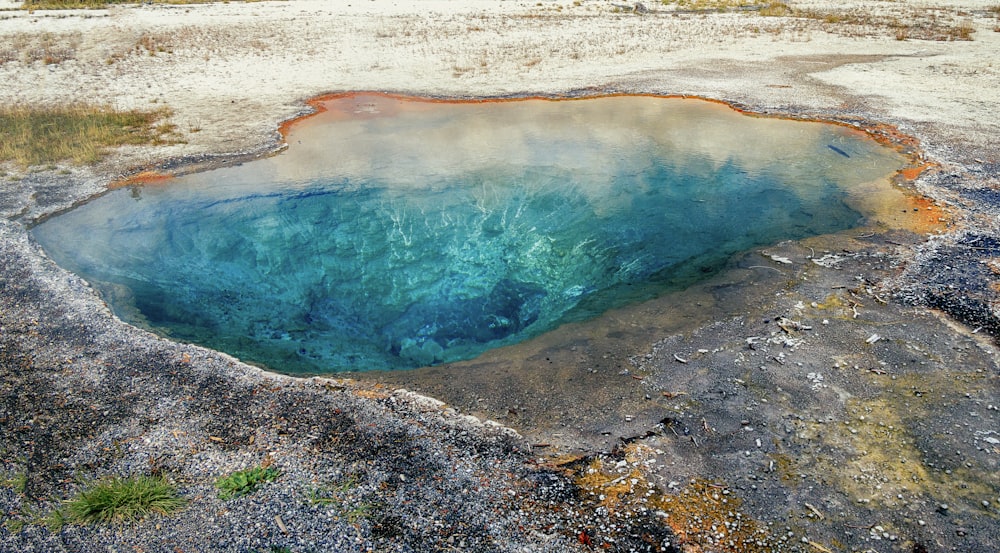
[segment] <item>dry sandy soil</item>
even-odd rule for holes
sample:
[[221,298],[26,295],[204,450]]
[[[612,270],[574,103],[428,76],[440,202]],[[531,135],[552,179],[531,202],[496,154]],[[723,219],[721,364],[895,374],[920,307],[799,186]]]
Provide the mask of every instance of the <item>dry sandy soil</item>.
[[[27,12],[0,0],[0,102],[32,106],[90,103],[126,108],[169,108],[183,143],[119,149],[94,167],[4,168],[0,186],[0,429],[0,551],[271,551],[585,551],[1000,551],[1000,366],[996,347],[1000,222],[1000,17],[990,1],[788,1],[795,13],[765,17],[759,8],[724,11],[655,3],[437,0],[406,2],[375,0],[126,6],[103,10]],[[441,97],[574,96],[615,92],[687,95],[723,100],[752,112],[844,122],[866,128],[932,165],[915,180],[899,182],[923,217],[872,218],[865,229],[746,253],[724,274],[691,290],[605,316],[469,362],[400,374],[371,374],[358,381],[290,378],[263,372],[222,354],[162,339],[117,321],[85,282],[53,265],[26,232],[31,223],[102,192],[111,182],[145,170],[176,173],[271,153],[281,148],[280,123],[308,111],[307,98],[355,89]],[[176,516],[102,527],[43,524],[65,499],[100,477],[152,472],[166,474],[190,504]],[[284,475],[255,495],[223,502],[211,485],[216,477],[272,458]],[[441,402],[393,388],[406,385]]]

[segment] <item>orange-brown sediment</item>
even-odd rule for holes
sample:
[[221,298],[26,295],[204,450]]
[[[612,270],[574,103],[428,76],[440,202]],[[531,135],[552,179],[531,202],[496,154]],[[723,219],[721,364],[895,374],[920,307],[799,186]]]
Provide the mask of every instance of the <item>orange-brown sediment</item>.
[[903,169],[900,171],[900,175],[906,180],[911,181],[915,180],[925,171],[935,165],[928,162],[920,165]]
[[127,186],[134,185],[163,184],[173,179],[174,175],[153,171],[143,171],[128,177],[114,181],[108,185],[108,189],[115,189]]

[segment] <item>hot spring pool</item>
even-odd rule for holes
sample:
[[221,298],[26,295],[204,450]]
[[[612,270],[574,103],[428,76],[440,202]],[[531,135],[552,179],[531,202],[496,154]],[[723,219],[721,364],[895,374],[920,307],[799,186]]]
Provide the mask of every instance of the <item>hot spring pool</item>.
[[34,227],[33,234],[55,261],[92,282],[120,318],[182,341],[196,342],[285,373],[404,369],[471,358],[486,350],[531,338],[561,325],[683,287],[718,270],[733,253],[785,240],[830,233],[858,226],[859,187],[887,177],[906,164],[905,158],[856,131],[833,125],[750,117],[710,102],[650,97],[606,97],[578,100],[445,103],[374,95],[347,95],[326,100],[323,112],[291,127],[286,151],[266,159],[176,178],[164,183],[116,190]]

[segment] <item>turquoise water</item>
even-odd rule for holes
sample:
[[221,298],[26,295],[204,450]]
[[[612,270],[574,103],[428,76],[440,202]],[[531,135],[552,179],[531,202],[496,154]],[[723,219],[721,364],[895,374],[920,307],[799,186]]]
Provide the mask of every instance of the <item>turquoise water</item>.
[[733,253],[783,240],[839,231],[859,224],[850,187],[884,177],[901,166],[902,158],[858,134],[834,126],[750,118],[706,102],[643,98],[606,98],[567,102],[528,101],[487,104],[436,104],[360,95],[329,102],[329,111],[292,128],[287,151],[272,158],[178,178],[166,184],[116,190],[34,228],[33,234],[56,261],[93,282],[121,318],[180,340],[196,342],[287,373],[411,368],[471,358],[488,349],[528,339],[566,322],[585,318],[680,287],[718,271]]

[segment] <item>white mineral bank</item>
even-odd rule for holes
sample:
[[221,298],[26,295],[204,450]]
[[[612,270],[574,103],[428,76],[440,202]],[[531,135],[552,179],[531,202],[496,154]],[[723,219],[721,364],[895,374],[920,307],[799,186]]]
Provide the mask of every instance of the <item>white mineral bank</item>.
[[974,144],[996,143],[1000,100],[1000,33],[993,30],[999,23],[988,9],[996,0],[956,0],[895,2],[812,0],[788,0],[790,7],[823,11],[850,10],[874,20],[924,21],[936,6],[938,20],[973,26],[973,41],[899,40],[888,27],[830,25],[818,19],[759,16],[751,13],[676,14],[668,4],[646,2],[652,14],[623,13],[619,3],[605,0],[525,1],[487,0],[293,0],[274,2],[122,6],[105,10],[33,11],[14,9],[19,3],[0,0],[0,45],[26,45],[44,34],[69,57],[60,63],[10,61],[0,64],[0,100],[3,104],[98,103],[124,108],[169,107],[186,143],[158,149],[130,148],[118,153],[125,166],[170,156],[241,151],[272,144],[278,123],[304,111],[303,100],[322,93],[350,90],[381,90],[449,96],[499,95],[613,88],[713,97],[768,108],[803,111],[849,109],[902,125],[933,147],[934,137],[962,137]]

